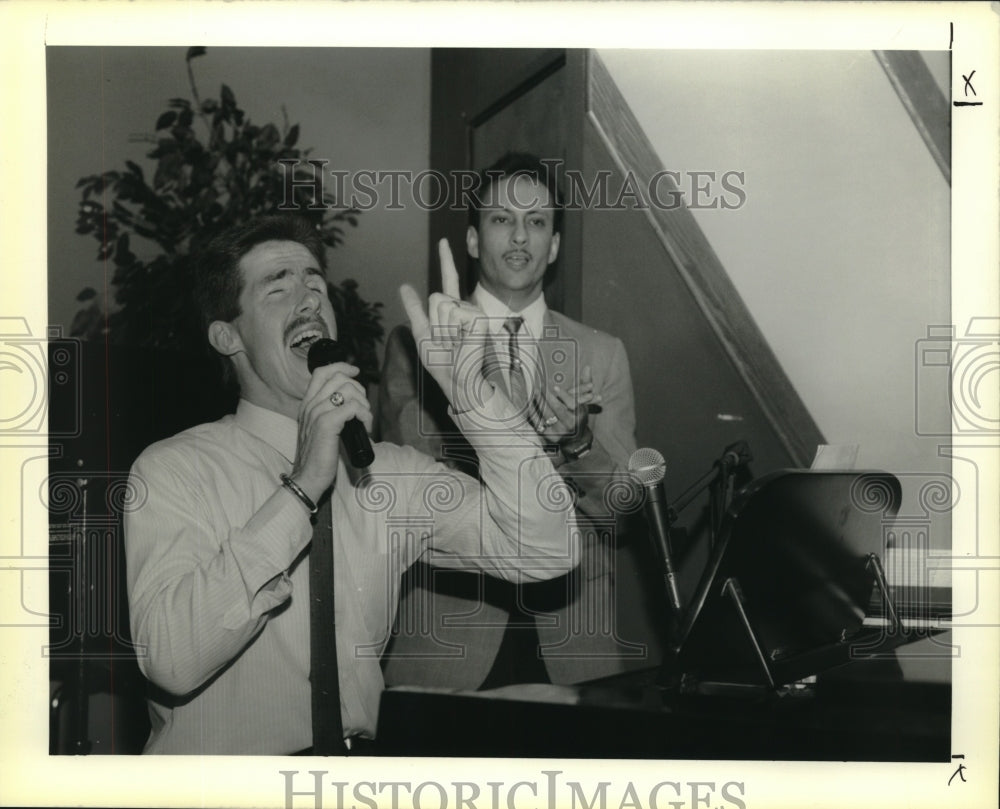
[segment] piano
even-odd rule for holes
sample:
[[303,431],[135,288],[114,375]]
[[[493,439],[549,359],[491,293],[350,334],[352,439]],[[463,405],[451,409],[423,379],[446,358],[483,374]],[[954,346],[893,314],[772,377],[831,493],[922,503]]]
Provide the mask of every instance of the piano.
[[669,652],[658,666],[579,685],[525,684],[478,692],[398,686],[383,693],[377,737],[379,755],[403,756],[949,762],[951,751],[951,647],[945,625],[951,608],[947,590],[888,583],[883,557],[895,550],[887,540],[902,497],[898,479],[885,472],[781,470],[754,481],[733,497],[696,589],[680,614],[664,620]]

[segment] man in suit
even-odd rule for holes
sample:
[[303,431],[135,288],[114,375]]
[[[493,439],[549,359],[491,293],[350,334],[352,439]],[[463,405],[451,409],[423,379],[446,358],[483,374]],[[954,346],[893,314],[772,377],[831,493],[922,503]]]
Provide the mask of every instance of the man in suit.
[[[490,341],[483,374],[519,406],[545,442],[559,475],[575,493],[584,551],[580,568],[543,586],[498,584],[473,574],[457,574],[419,565],[404,584],[395,636],[382,661],[387,683],[488,689],[516,682],[579,682],[624,671],[624,657],[639,650],[616,636],[613,568],[616,497],[627,491],[625,465],[635,446],[634,396],[623,342],[547,308],[543,292],[544,277],[558,255],[563,210],[554,177],[535,156],[511,152],[481,174],[473,194],[466,243],[469,256],[478,262],[479,278],[470,298],[487,316]],[[412,445],[454,466],[475,471],[476,457],[446,413],[446,396],[420,366],[412,334],[402,325],[389,336],[379,399],[378,420],[383,440]]]

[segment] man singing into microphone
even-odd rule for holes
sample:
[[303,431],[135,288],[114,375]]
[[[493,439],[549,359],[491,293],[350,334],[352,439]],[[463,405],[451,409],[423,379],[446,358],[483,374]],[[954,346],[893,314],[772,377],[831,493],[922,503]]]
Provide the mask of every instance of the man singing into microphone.
[[146,753],[288,754],[311,750],[316,717],[311,686],[309,545],[321,528],[313,514],[331,513],[335,639],[342,735],[350,741],[373,738],[383,680],[378,660],[395,612],[401,573],[415,560],[433,551],[436,565],[483,571],[504,578],[544,579],[563,574],[580,561],[570,508],[543,498],[555,473],[536,432],[527,424],[516,426],[501,446],[482,447],[477,425],[517,416],[503,392],[482,383],[482,312],[458,299],[458,281],[447,245],[442,245],[442,293],[431,296],[427,315],[411,287],[400,290],[414,333],[434,359],[428,368],[450,401],[452,415],[480,456],[480,481],[454,471],[415,449],[377,443],[371,468],[350,473],[341,458],[340,431],[354,418],[371,428],[371,410],[354,366],[339,361],[308,371],[308,347],[318,339],[336,337],[337,325],[326,291],[323,247],[316,233],[301,219],[268,216],[216,239],[199,259],[196,291],[210,343],[231,367],[241,390],[236,413],[151,445],[135,463],[131,476],[140,501],[126,516],[125,530],[131,627],[140,666],[152,685],[149,700],[152,728]]
[[[472,190],[465,247],[478,266],[478,281],[470,300],[488,315],[493,352],[487,364],[499,386],[506,388],[549,447],[559,473],[572,485],[583,534],[583,563],[570,577],[518,588],[500,581],[415,567],[408,577],[400,605],[398,630],[384,662],[387,683],[490,688],[518,682],[574,683],[622,672],[626,657],[638,650],[617,636],[614,579],[613,490],[635,448],[634,396],[623,342],[547,308],[542,285],[559,251],[563,209],[554,172],[534,155],[510,152],[480,174],[478,186]],[[446,411],[447,401],[436,384],[421,370],[413,335],[403,326],[394,330],[387,343],[379,401],[379,422],[383,439],[411,445],[460,467],[475,469],[476,456]]]

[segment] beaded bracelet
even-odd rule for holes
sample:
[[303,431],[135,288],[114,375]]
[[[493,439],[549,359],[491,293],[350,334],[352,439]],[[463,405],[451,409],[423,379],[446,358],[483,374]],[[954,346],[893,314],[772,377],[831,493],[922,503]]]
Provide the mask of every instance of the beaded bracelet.
[[298,498],[307,508],[311,514],[316,514],[318,510],[316,505],[293,479],[286,474],[282,473],[279,476],[282,484]]

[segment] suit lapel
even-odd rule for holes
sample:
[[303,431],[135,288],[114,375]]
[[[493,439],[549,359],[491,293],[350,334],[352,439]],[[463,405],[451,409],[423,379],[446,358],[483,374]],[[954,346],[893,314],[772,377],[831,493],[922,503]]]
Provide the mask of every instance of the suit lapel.
[[542,378],[538,382],[540,386],[537,391],[550,390],[556,384],[565,392],[576,385],[579,371],[579,347],[559,326],[550,310],[546,310],[543,322],[543,334],[538,341],[539,371]]

